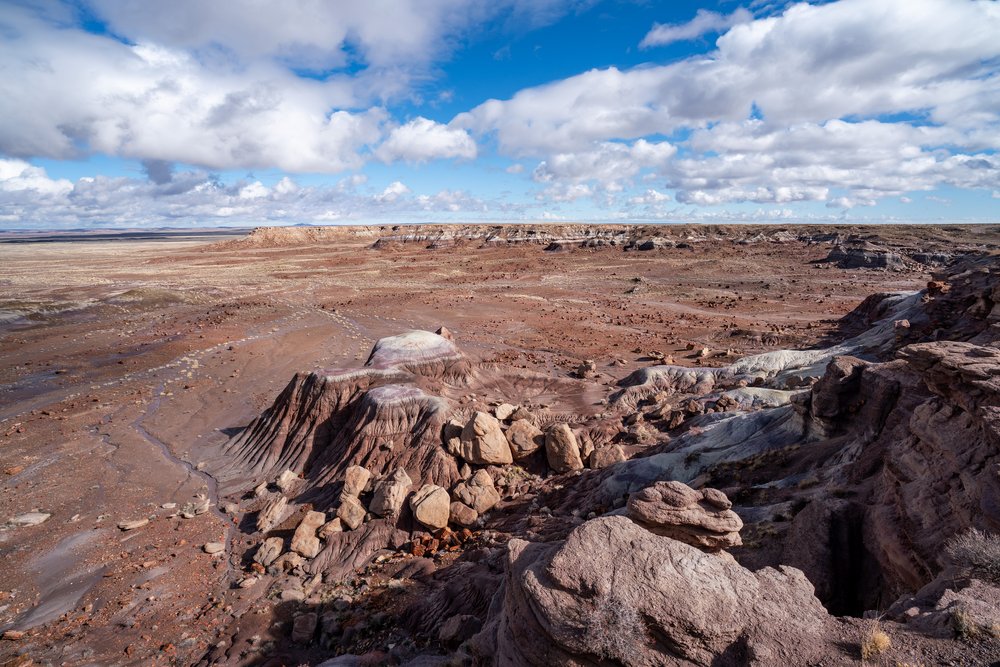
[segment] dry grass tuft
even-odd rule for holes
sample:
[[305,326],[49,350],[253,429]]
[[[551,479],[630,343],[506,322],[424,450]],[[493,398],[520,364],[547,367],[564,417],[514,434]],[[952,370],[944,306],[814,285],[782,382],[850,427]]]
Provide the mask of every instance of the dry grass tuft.
[[884,653],[890,649],[892,645],[890,637],[885,632],[881,630],[877,620],[871,626],[863,638],[860,646],[862,659],[864,661],[870,660]]

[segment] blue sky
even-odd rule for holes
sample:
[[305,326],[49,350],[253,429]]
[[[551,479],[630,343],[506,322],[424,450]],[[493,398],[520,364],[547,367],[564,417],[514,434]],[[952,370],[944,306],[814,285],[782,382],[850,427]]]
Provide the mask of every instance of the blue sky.
[[999,222],[1000,213],[1000,4],[995,0],[846,0],[806,3],[759,0],[691,3],[613,0],[379,0],[363,3],[279,3],[117,0],[7,0],[0,9],[0,229],[33,229],[444,221],[881,222]]

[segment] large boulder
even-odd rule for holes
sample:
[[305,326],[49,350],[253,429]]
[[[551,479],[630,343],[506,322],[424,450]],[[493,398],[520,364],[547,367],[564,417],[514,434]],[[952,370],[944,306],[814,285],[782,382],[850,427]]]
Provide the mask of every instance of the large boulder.
[[512,451],[502,430],[500,422],[494,417],[478,410],[465,426],[461,436],[461,457],[472,465],[501,465],[513,463]]
[[256,525],[257,530],[263,532],[267,532],[280,521],[287,507],[287,498],[282,495],[268,500],[258,514]]
[[521,460],[530,456],[544,446],[545,438],[543,432],[527,419],[516,419],[507,430],[506,437],[515,460]]
[[412,480],[404,469],[400,468],[395,470],[376,484],[373,497],[369,505],[370,512],[379,516],[391,518],[399,515],[409,491],[413,484]]
[[478,514],[482,514],[495,506],[501,499],[500,494],[496,491],[493,480],[485,470],[479,470],[466,482],[461,483],[455,487],[454,492],[455,498],[475,510]]
[[473,639],[473,651],[499,665],[557,665],[620,664],[632,666],[670,665],[807,665],[825,651],[835,650],[824,644],[832,622],[812,591],[812,587],[801,571],[785,567],[748,571],[727,555],[707,553],[676,540],[654,534],[624,516],[608,516],[586,522],[572,531],[565,542],[553,545],[512,539],[508,546],[503,603],[494,605],[484,631]]
[[318,529],[326,523],[326,514],[318,511],[308,511],[293,534],[289,549],[307,558],[314,558],[320,551],[320,541],[316,534]]
[[628,516],[656,534],[669,537],[703,549],[714,551],[742,544],[739,532],[743,525],[738,515],[730,509],[732,504],[723,493],[715,489],[695,490],[678,481],[656,483],[630,496],[627,507]]
[[259,546],[253,557],[253,561],[265,567],[270,566],[281,554],[283,546],[283,539],[279,537],[273,537],[265,540]]
[[341,499],[341,503],[337,511],[337,517],[341,519],[342,525],[350,530],[356,530],[364,521],[367,513],[360,500],[352,496],[344,495]]
[[583,465],[578,444],[575,435],[568,425],[564,423],[554,425],[547,430],[545,441],[546,454],[549,466],[556,472],[561,473],[583,469]]
[[450,517],[451,505],[451,499],[448,493],[444,488],[431,484],[426,484],[410,497],[410,507],[417,521],[429,528],[434,529],[443,528],[447,526]]
[[371,473],[365,468],[361,466],[354,465],[347,468],[344,481],[343,493],[356,497],[359,497],[365,490],[371,477]]

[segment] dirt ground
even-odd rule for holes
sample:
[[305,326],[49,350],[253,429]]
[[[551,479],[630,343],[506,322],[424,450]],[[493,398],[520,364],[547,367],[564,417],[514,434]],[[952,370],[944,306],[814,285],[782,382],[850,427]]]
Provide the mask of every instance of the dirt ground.
[[[621,247],[545,249],[541,244],[489,245],[473,241],[433,249],[422,243],[390,243],[373,250],[370,238],[340,239],[335,243],[265,247],[164,240],[0,244],[0,523],[34,510],[52,515],[41,525],[4,525],[0,535],[0,607],[0,662],[22,655],[53,664],[190,664],[217,643],[225,625],[256,601],[252,593],[226,587],[231,560],[202,550],[238,528],[217,508],[186,520],[177,514],[186,504],[215,499],[214,481],[198,466],[202,450],[225,440],[267,407],[296,371],[359,366],[377,338],[411,329],[449,328],[464,351],[476,360],[564,375],[591,358],[610,383],[651,362],[650,351],[674,357],[676,363],[720,365],[740,356],[771,349],[808,347],[837,336],[837,320],[874,292],[920,289],[930,277],[924,265],[894,272],[839,268],[822,262],[830,244],[797,241],[738,244],[729,239],[704,239],[687,247],[625,252]],[[122,530],[120,522],[154,519],[140,528]]]

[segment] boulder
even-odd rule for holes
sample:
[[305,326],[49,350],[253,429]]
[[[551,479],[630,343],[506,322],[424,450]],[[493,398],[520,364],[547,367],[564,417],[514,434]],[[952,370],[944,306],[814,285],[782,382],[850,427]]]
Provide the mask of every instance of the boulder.
[[429,528],[434,529],[443,528],[447,526],[450,516],[451,499],[447,491],[441,487],[431,484],[425,484],[409,500],[410,507],[417,521]]
[[549,466],[556,472],[561,473],[582,469],[584,467],[581,459],[579,447],[573,432],[566,423],[552,425],[546,433],[545,442],[546,454]]
[[516,407],[508,403],[501,403],[494,408],[494,416],[500,421],[504,421],[510,418],[516,410]]
[[486,413],[477,411],[465,426],[461,435],[461,457],[468,462],[475,465],[500,465],[509,464],[513,462],[511,449],[503,432],[499,421],[494,417]]
[[308,644],[312,641],[318,622],[318,616],[316,612],[306,612],[298,614],[294,617],[291,637],[292,641],[301,644]]
[[313,558],[319,553],[321,545],[316,534],[317,530],[326,522],[326,513],[315,511],[309,511],[305,515],[293,534],[290,545],[291,550],[298,553],[306,558]]
[[732,504],[722,492],[714,489],[696,490],[678,481],[656,482],[628,498],[627,516],[656,534],[672,538],[709,551],[715,551],[743,544],[738,533],[743,525],[738,515],[730,509]]
[[591,453],[590,460],[590,466],[593,470],[607,467],[626,460],[626,457],[622,448],[616,444],[611,444],[596,449]]
[[351,496],[345,496],[341,498],[341,503],[337,511],[337,517],[341,519],[342,525],[350,530],[355,530],[363,523],[367,512],[364,507],[358,499]]
[[833,622],[813,593],[806,576],[791,567],[767,568],[752,572],[725,555],[706,553],[684,543],[652,533],[624,516],[608,516],[585,522],[573,530],[563,544],[531,543],[516,539],[508,542],[504,594],[492,607],[484,630],[471,640],[474,653],[492,664],[529,666],[603,664],[646,665],[792,665],[815,664],[816,658],[836,650],[825,639],[834,636]]
[[206,554],[213,555],[219,554],[225,551],[226,546],[225,543],[219,542],[208,542],[203,545],[203,550]]
[[467,482],[463,482],[456,486],[453,493],[456,499],[469,506],[479,514],[484,513],[496,505],[502,499],[495,488],[493,480],[485,470],[478,470]]
[[21,526],[34,526],[43,523],[51,517],[51,513],[35,512],[28,512],[10,518],[9,522],[14,525]]
[[473,526],[478,519],[478,513],[472,508],[462,502],[455,501],[450,504],[450,515],[449,519],[450,523],[460,526],[467,527]]
[[451,419],[446,422],[442,428],[442,441],[448,453],[454,456],[461,456],[461,435],[465,425],[455,419]]
[[319,529],[317,534],[319,538],[325,540],[329,539],[332,535],[343,531],[342,520],[338,517],[336,517],[325,524]]
[[281,492],[287,494],[291,492],[298,483],[300,479],[292,470],[286,469],[278,477],[274,483]]
[[263,541],[258,548],[253,557],[253,561],[265,567],[269,566],[276,561],[281,554],[283,547],[283,539],[279,537],[272,537]]
[[347,468],[345,472],[344,486],[341,492],[358,498],[365,490],[371,477],[371,473],[364,467],[354,465]]
[[545,438],[543,432],[527,419],[516,419],[507,430],[506,435],[514,460],[522,460],[532,455],[539,449],[544,446]]
[[378,482],[375,487],[374,495],[369,505],[370,511],[378,516],[390,518],[398,516],[401,511],[407,495],[413,483],[405,469],[398,468]]
[[517,408],[510,418],[514,422],[521,420],[525,420],[537,426],[537,419],[533,413],[524,407],[522,406]]
[[281,520],[287,506],[287,498],[281,495],[266,502],[258,514],[256,525],[257,530],[263,532],[267,532]]

